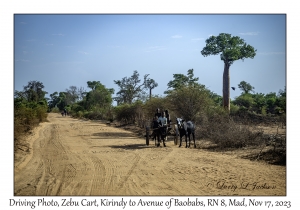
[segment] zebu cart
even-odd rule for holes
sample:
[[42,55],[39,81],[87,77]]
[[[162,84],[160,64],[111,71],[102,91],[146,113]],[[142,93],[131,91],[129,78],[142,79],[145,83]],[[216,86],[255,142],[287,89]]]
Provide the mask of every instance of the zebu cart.
[[[178,143],[179,135],[179,131],[177,126],[178,125],[174,123],[170,123],[167,128],[165,134],[159,135],[156,137],[159,139],[155,139],[155,146],[156,144],[156,140],[160,141],[160,138],[164,137],[166,141],[171,138],[170,137],[170,136],[173,137],[174,144],[177,145]],[[161,128],[155,128],[153,129],[149,127],[151,126],[147,126],[146,129],[146,136],[145,134],[146,140],[146,145],[149,145],[149,140],[152,136],[150,135],[154,132],[153,131],[160,129]]]

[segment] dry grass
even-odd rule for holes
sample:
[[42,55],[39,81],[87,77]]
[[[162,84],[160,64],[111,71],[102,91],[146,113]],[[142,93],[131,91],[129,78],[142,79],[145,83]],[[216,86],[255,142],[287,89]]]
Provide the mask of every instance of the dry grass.
[[[271,164],[286,165],[286,129],[282,127],[282,124],[275,123],[271,124],[269,118],[267,123],[263,123],[263,119],[262,122],[263,126],[245,119],[236,121],[231,118],[218,115],[215,115],[208,120],[202,119],[202,126],[198,126],[196,132],[196,136],[206,140],[201,144],[201,148],[213,151],[224,152],[233,151],[242,158],[259,161],[264,161]],[[240,155],[240,151],[242,151]]]

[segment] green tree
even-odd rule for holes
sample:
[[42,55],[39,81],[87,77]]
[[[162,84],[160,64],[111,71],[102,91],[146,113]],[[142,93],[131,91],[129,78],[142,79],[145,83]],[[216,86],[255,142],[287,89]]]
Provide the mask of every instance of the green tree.
[[29,81],[27,85],[23,87],[23,95],[29,103],[30,102],[34,102],[45,101],[45,94],[47,94],[47,92],[43,90],[44,86],[42,82],[36,81]]
[[91,91],[87,93],[86,98],[86,108],[89,110],[93,109],[94,107],[101,108],[106,108],[111,106],[112,102],[112,94],[114,93],[114,89],[110,89],[105,87],[104,85],[99,82],[101,81],[94,81],[92,82],[88,81],[87,83],[89,88],[93,89]]
[[256,50],[251,46],[245,43],[244,40],[237,36],[231,36],[231,34],[221,33],[217,36],[213,36],[209,37],[206,41],[206,45],[200,53],[205,57],[211,55],[215,55],[220,54],[220,59],[224,62],[223,81],[223,106],[229,113],[230,109],[230,75],[229,70],[234,61],[239,60],[243,60],[246,58],[254,58],[256,54]]
[[253,107],[254,103],[254,99],[253,99],[251,94],[243,94],[238,97],[236,97],[233,104],[237,105],[241,107],[243,107],[249,110]]
[[33,109],[38,107],[40,105],[47,109],[47,99],[45,98],[45,94],[47,94],[47,92],[43,90],[44,86],[42,82],[36,81],[29,81],[27,85],[23,87],[23,91],[19,91],[15,90],[14,95],[15,102],[17,106],[21,104],[24,104],[21,106],[24,106],[29,107]]
[[48,102],[49,111],[51,111],[54,107],[58,106],[57,105],[60,101],[59,97],[58,96],[58,92],[53,92],[55,93],[50,94],[50,98]]
[[183,87],[185,87],[191,85],[198,85],[197,81],[200,79],[198,77],[194,77],[194,71],[193,69],[189,69],[187,72],[187,76],[183,74],[173,74],[173,80],[169,81],[169,82],[167,85],[169,90],[168,90],[163,93],[168,94],[172,92],[172,90],[177,90]]
[[242,90],[244,94],[248,94],[250,92],[255,92],[252,90],[256,89],[248,83],[244,81],[241,81],[238,85],[238,87]]
[[98,87],[102,85],[100,82],[101,81],[88,81],[87,83],[88,87],[92,89],[93,90],[94,90]]
[[286,88],[285,86],[284,90],[279,90],[278,96],[277,98],[276,105],[281,108],[280,112],[286,112]]
[[219,95],[215,93],[210,91],[210,95],[209,93],[211,99],[215,102],[216,105],[221,106],[222,106],[222,96]]
[[63,110],[68,104],[66,98],[66,93],[64,92],[59,92],[58,98],[57,101],[58,99],[57,107],[61,110]]
[[275,92],[271,92],[265,95],[265,96],[267,108],[267,112],[271,114],[275,114],[276,105],[277,97]]
[[45,121],[47,117],[47,101],[45,97],[46,91],[43,90],[44,86],[42,82],[36,81],[30,81],[27,85],[23,87],[23,91],[15,91],[14,94],[14,137],[15,143],[18,143],[18,140],[27,132],[40,122]]
[[146,84],[147,78],[149,74],[148,74],[144,76],[144,80],[141,84],[141,79],[139,79],[139,74],[137,70],[136,69],[131,77],[125,77],[120,80],[114,80],[114,83],[119,86],[119,90],[116,94],[117,96],[113,99],[119,104],[126,103],[131,104],[136,100],[142,98],[142,95],[145,94],[145,89],[147,89]]
[[262,93],[255,93],[257,94],[253,94],[252,97],[254,100],[254,107],[253,107],[255,112],[257,113],[264,114],[263,111],[264,113],[263,109],[264,110],[266,106],[266,99],[264,94]]

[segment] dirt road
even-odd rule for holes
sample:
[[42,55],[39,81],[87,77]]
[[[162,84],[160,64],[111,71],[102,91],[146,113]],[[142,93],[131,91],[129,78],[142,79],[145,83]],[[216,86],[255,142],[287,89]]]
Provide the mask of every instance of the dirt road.
[[35,134],[27,139],[31,145],[30,155],[20,157],[15,160],[14,185],[14,195],[63,195],[67,196],[84,195],[141,195],[145,196],[152,195],[191,195],[286,195],[286,167],[270,165],[239,158],[236,156],[198,149],[175,146],[172,141],[167,141],[167,147],[155,147],[152,140],[149,146],[145,146],[145,139],[138,138],[133,133],[97,122],[74,119],[69,117],[63,117],[58,114],[51,113],[48,117],[49,122],[44,123],[35,130]]

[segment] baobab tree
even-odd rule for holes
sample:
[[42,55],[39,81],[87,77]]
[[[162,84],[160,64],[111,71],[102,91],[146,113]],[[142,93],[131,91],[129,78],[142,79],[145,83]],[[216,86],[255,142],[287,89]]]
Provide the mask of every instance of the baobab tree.
[[220,53],[220,59],[224,62],[223,81],[223,106],[229,113],[230,109],[230,75],[229,70],[234,61],[239,60],[243,60],[246,58],[254,58],[256,54],[256,50],[251,46],[245,43],[244,40],[237,36],[231,36],[231,34],[221,33],[217,36],[211,36],[205,41],[206,45],[200,53],[205,57],[211,55],[216,55]]
[[[149,98],[151,101],[152,93],[152,89],[153,89],[158,86],[158,83],[154,81],[156,80],[148,78],[145,80],[145,88],[149,89],[150,93],[149,91]],[[146,76],[146,77],[150,74],[148,74],[144,76]]]

